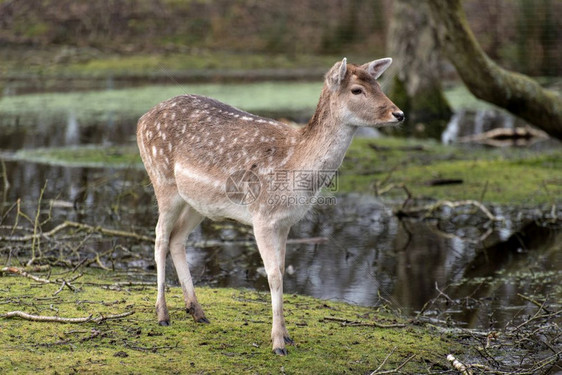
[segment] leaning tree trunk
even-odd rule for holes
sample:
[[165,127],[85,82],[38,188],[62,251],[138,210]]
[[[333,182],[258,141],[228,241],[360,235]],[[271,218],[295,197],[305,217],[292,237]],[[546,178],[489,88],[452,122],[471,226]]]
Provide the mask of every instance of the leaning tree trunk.
[[398,0],[393,2],[393,10],[387,38],[387,52],[394,60],[388,75],[391,79],[389,93],[389,97],[406,113],[407,125],[402,127],[402,131],[409,135],[424,135],[439,138],[451,114],[451,110],[448,103],[443,94],[439,76],[440,66],[440,56],[437,36],[431,22],[429,11],[427,4],[414,0]]
[[534,80],[524,75],[503,69],[491,60],[484,52],[478,43],[469,26],[460,0],[427,0],[433,18],[434,18],[439,38],[446,55],[453,64],[461,78],[469,89],[475,96],[505,109],[543,130],[552,136],[562,140],[562,97],[550,90],[543,88]]

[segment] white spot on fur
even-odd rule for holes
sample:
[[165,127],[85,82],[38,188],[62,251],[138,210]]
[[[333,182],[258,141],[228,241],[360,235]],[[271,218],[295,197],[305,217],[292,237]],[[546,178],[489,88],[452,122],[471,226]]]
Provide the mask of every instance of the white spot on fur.
[[178,173],[187,178],[197,183],[200,183],[218,188],[223,185],[222,181],[207,174],[202,172],[198,172],[192,169],[190,169],[176,162],[175,169],[175,173],[178,174]]

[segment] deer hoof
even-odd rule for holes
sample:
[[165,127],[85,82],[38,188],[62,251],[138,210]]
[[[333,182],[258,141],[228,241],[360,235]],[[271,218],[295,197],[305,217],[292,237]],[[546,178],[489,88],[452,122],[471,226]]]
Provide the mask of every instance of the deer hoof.
[[195,321],[198,323],[210,324],[210,322],[206,317],[202,317],[198,319]]
[[170,321],[168,320],[161,320],[163,321],[159,321],[159,325],[162,326],[168,326],[170,325]]
[[287,349],[283,348],[276,348],[274,349],[273,350],[274,354],[281,356],[285,356],[289,354],[288,353]]
[[294,341],[288,336],[284,336],[284,338],[285,344],[290,345],[295,345]]

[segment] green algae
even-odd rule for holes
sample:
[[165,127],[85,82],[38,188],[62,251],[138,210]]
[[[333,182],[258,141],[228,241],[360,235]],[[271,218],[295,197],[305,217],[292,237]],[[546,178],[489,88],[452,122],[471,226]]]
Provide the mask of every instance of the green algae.
[[[284,373],[305,374],[364,373],[375,370],[388,354],[392,353],[383,369],[394,369],[413,353],[413,358],[403,369],[409,373],[425,372],[446,365],[445,357],[451,351],[459,351],[460,347],[428,328],[408,323],[382,309],[361,307],[295,295],[285,295],[285,314],[289,331],[297,344],[289,348],[288,357],[278,357],[272,354],[269,339],[271,312],[269,295],[249,290],[197,288],[199,300],[211,321],[209,325],[196,324],[185,312],[180,288],[171,286],[167,295],[172,323],[168,328],[157,325],[154,310],[155,286],[117,284],[124,279],[116,273],[86,269],[83,276],[71,283],[79,290],[73,291],[67,288],[56,294],[63,279],[69,279],[76,274],[55,268],[50,275],[51,284],[40,284],[28,278],[6,274],[0,278],[0,314],[18,309],[36,315],[68,317],[105,316],[127,312],[135,313],[119,320],[73,324],[31,321],[19,319],[0,319],[0,344],[3,354],[0,358],[0,366],[5,374],[37,372],[58,373],[195,373],[199,374],[222,373]],[[376,328],[371,323],[386,324],[404,323],[402,328]],[[342,326],[341,321],[363,322],[358,326]]]
[[137,88],[65,93],[45,93],[3,97],[0,101],[0,125],[8,125],[17,122],[18,126],[34,126],[38,123],[53,121],[64,123],[69,115],[73,115],[78,123],[93,123],[112,121],[127,121],[134,122],[152,107],[162,101],[178,95],[189,93],[209,96],[251,112],[312,112],[316,104],[322,87],[322,83],[288,82],[283,83],[267,82],[259,83],[229,84],[196,84],[156,85]]

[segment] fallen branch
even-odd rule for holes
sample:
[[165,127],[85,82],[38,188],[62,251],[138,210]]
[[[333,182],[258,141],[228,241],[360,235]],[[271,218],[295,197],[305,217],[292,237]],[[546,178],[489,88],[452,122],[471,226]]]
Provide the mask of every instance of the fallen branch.
[[507,128],[498,128],[487,131],[483,133],[458,138],[458,142],[463,143],[487,143],[496,141],[526,139],[537,138],[548,138],[548,135],[544,132],[530,127],[527,124],[525,127]]
[[398,323],[394,324],[385,324],[374,322],[352,321],[346,319],[331,317],[324,317],[322,321],[328,321],[339,322],[341,326],[345,327],[346,326],[364,326],[380,328],[402,328],[407,326],[407,324],[402,324]]
[[395,212],[396,216],[403,217],[418,216],[422,213],[426,212],[426,215],[430,215],[435,211],[443,207],[448,207],[452,209],[465,206],[473,206],[479,209],[489,220],[494,221],[503,221],[503,218],[494,215],[481,203],[475,200],[467,200],[455,201],[441,200],[433,204],[430,204],[419,207],[414,207],[407,210],[404,206]]
[[38,233],[22,236],[8,236],[0,237],[0,241],[24,242],[36,240],[42,237],[50,237],[67,228],[75,228],[79,230],[84,230],[90,232],[97,232],[106,235],[122,237],[132,238],[147,242],[155,242],[154,238],[152,237],[142,235],[132,232],[112,229],[75,222],[69,221],[65,221],[65,222],[57,226],[48,232]]
[[11,273],[20,275],[31,279],[38,282],[46,284],[52,283],[52,281],[35,276],[31,274],[30,274],[22,269],[14,267],[3,267],[0,271],[4,273]]
[[451,353],[447,356],[447,360],[452,363],[451,364],[455,370],[459,371],[462,375],[472,375],[473,373],[472,371],[468,369],[466,365],[465,365],[454,357]]
[[126,347],[134,350],[147,352],[151,352],[155,353],[159,350],[164,349],[168,350],[177,348],[178,344],[177,342],[175,346],[160,346],[144,347],[130,344],[127,342],[125,342],[124,345]]
[[518,296],[533,304],[543,310],[544,310],[545,313],[550,314],[551,312],[545,307],[546,301],[540,303],[537,301],[520,293],[517,293]]
[[[73,228],[86,231],[90,233],[98,233],[110,236],[131,238],[146,242],[154,243],[156,238],[132,232],[107,228],[82,223],[66,221],[47,232],[30,234],[23,236],[0,236],[0,241],[17,242],[24,242],[33,241],[42,238],[50,238],[63,230],[69,228]],[[249,240],[232,241],[216,240],[204,240],[202,241],[189,241],[186,245],[197,247],[211,247],[222,246],[232,244],[247,246],[255,245],[255,241]],[[288,239],[286,244],[321,243],[328,241],[327,237],[312,237],[310,238]]]
[[19,318],[32,321],[45,322],[72,323],[70,324],[81,323],[86,323],[90,322],[99,323],[108,320],[118,319],[134,314],[134,311],[131,311],[120,314],[103,316],[95,318],[90,314],[88,317],[72,318],[67,318],[55,316],[44,316],[29,314],[22,311],[13,311],[2,314],[0,314],[0,318]]

